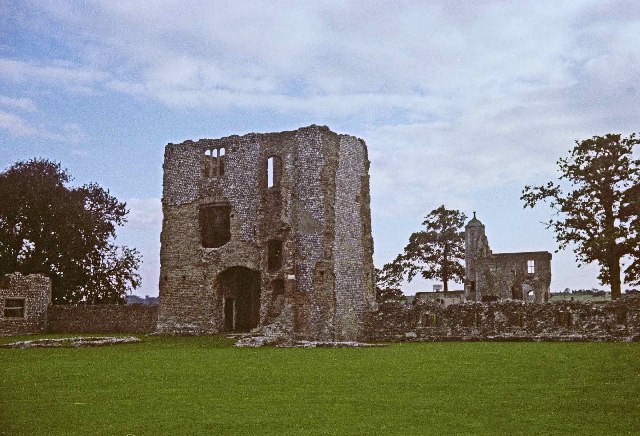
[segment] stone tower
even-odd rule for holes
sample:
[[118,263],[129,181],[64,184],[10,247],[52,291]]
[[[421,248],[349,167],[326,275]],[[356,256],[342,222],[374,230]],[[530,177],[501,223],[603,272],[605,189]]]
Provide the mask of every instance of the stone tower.
[[476,214],[474,211],[473,218],[465,225],[465,283],[464,287],[465,291],[465,299],[469,301],[480,301],[478,284],[482,270],[481,265],[482,259],[490,253],[488,242],[485,232],[485,227],[483,223],[476,218]]
[[329,339],[353,339],[359,336],[364,312],[375,304],[367,148],[363,141],[352,136],[335,134],[326,127],[312,125],[295,131],[207,139],[167,145],[165,150],[161,247],[160,305],[158,320],[158,331],[200,332],[249,331],[256,328],[286,332],[300,338]]

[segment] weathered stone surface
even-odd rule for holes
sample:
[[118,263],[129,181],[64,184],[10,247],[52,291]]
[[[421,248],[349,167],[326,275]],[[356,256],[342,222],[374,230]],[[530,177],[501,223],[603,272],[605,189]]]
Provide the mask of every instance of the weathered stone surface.
[[[19,273],[12,273],[4,276],[0,281],[0,335],[35,333],[45,331],[47,323],[47,309],[51,300],[51,282],[49,278],[43,275],[35,274],[25,276]],[[18,310],[17,305],[13,310],[9,306],[15,302],[22,302],[22,310]]]
[[150,333],[156,330],[158,307],[139,304],[131,304],[129,305],[85,305],[73,306],[53,305],[49,307],[47,331],[53,333]]
[[[332,132],[326,127],[312,125],[295,131],[237,136],[167,145],[165,153],[163,204],[164,215],[161,242],[160,304],[158,326],[160,332],[216,333],[225,331],[270,330],[270,337],[275,329],[297,337],[328,340],[354,339],[360,335],[365,312],[375,305],[369,187],[369,164],[365,142],[357,138]],[[205,207],[229,207],[229,240],[216,247],[204,248],[202,243],[207,224],[202,222],[200,210]],[[281,258],[273,260],[273,253],[279,253]],[[224,222],[221,218],[211,231]],[[215,234],[206,240],[216,241]],[[269,178],[269,161],[273,172]]]
[[529,341],[534,340],[578,341],[640,341],[640,296],[629,296],[618,300],[601,304],[568,301],[548,303],[537,303],[513,300],[505,300],[488,303],[470,302],[445,306],[437,302],[419,303],[411,307],[398,304],[383,304],[379,311],[366,314],[366,341],[437,341],[460,340],[466,341],[495,340]]

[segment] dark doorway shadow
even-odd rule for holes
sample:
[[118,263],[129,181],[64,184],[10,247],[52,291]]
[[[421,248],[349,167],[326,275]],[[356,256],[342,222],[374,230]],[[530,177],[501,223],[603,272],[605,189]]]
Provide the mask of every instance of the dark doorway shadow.
[[218,275],[218,285],[222,292],[223,298],[224,330],[230,332],[247,332],[254,328],[258,325],[260,312],[260,294],[261,280],[259,272],[245,267],[236,266],[226,269]]

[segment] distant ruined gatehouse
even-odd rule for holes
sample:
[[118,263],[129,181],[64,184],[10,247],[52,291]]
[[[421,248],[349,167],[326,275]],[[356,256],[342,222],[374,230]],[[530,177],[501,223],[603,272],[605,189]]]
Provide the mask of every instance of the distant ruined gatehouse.
[[543,303],[549,300],[551,277],[551,253],[546,251],[505,253],[493,253],[490,248],[483,223],[477,219],[475,214],[465,227],[465,300],[470,301],[486,302],[501,299],[522,300]]
[[356,339],[361,333],[364,312],[375,306],[375,294],[367,148],[361,139],[332,132],[326,127],[313,125],[293,131],[199,140],[167,145],[165,150],[161,247],[160,302],[157,331],[202,333],[264,331],[281,331],[296,337],[329,340]]

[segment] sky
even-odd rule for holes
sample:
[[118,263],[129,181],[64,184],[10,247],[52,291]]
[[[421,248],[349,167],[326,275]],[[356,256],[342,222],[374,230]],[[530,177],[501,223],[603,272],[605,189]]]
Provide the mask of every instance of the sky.
[[[74,176],[76,185],[95,181],[129,206],[129,222],[118,230],[117,243],[135,247],[143,254],[143,285],[135,294],[158,295],[163,153],[165,144],[246,133],[291,130],[312,124],[327,125],[335,132],[355,135],[367,141],[371,163],[372,222],[375,247],[374,262],[379,268],[400,253],[427,213],[443,204],[471,216],[474,210],[485,226],[493,252],[556,251],[555,235],[542,224],[553,216],[549,208],[524,209],[520,198],[523,187],[557,179],[556,161],[573,147],[574,141],[612,132],[627,135],[640,129],[640,1],[333,1],[321,2],[265,1],[0,1],[0,6],[0,171],[17,161],[39,156],[60,162]],[[552,290],[600,287],[595,264],[578,268],[571,249],[552,254]],[[405,285],[405,294],[431,289],[432,282],[417,280]]]

